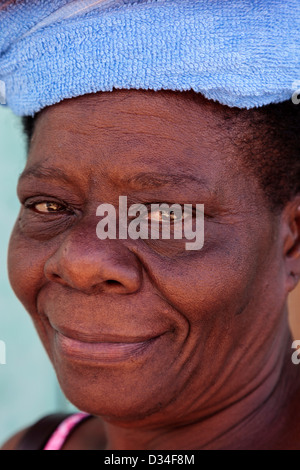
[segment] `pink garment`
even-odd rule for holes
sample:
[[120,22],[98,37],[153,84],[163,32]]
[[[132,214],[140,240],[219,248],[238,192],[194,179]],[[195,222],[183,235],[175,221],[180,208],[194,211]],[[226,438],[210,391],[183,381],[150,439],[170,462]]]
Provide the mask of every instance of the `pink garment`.
[[76,425],[89,416],[87,413],[77,413],[68,417],[59,425],[50,438],[45,446],[43,450],[61,450],[67,438]]

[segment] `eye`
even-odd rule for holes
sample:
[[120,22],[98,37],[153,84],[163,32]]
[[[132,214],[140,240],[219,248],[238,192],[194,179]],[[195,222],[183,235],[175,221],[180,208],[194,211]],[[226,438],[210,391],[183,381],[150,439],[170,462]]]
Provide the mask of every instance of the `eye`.
[[70,211],[67,207],[60,203],[52,201],[42,201],[44,202],[31,203],[25,204],[25,207],[30,209],[38,213],[43,214],[48,214],[52,213],[53,214],[70,212]]
[[151,209],[148,214],[148,219],[157,223],[164,222],[169,222],[174,223],[181,222],[184,220],[193,216],[193,210],[186,208],[182,205],[179,204],[177,205],[174,204],[172,207],[163,207],[157,208],[155,204]]
[[150,219],[159,222],[169,222],[167,221],[175,222],[179,221],[185,218],[181,211],[160,210],[156,211],[150,212]]

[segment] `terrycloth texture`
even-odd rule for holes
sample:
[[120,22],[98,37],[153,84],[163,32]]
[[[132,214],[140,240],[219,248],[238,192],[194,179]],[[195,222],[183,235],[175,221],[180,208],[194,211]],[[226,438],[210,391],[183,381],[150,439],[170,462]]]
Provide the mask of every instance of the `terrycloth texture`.
[[111,91],[115,88],[124,89],[146,89],[193,90],[229,106],[251,108],[290,99],[294,90],[293,83],[300,78],[300,0],[126,0],[79,1],[61,0],[26,0],[8,8],[0,9],[0,79],[6,83],[6,102],[17,115],[31,115],[48,105],[52,105],[64,99],[99,91]]

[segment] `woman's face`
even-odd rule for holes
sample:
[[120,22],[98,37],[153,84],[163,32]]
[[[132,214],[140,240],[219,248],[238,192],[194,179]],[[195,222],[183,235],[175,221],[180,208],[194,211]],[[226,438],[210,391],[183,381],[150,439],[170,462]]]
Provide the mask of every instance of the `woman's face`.
[[[222,107],[206,100],[196,103],[176,93],[124,90],[85,96],[63,102],[44,110],[38,118],[25,171],[19,180],[18,193],[22,207],[11,238],[9,254],[9,273],[13,289],[30,314],[57,373],[62,388],[69,399],[82,410],[106,417],[113,422],[182,423],[218,407],[220,401],[235,399],[255,377],[277,335],[285,298],[279,222],[267,208],[260,187],[244,168],[231,131],[222,129]],[[119,196],[127,196],[129,205],[136,203],[204,204],[205,220],[205,240],[202,250],[185,250],[185,240],[98,239],[96,229],[99,219],[95,212],[100,204],[109,203],[118,208]]]

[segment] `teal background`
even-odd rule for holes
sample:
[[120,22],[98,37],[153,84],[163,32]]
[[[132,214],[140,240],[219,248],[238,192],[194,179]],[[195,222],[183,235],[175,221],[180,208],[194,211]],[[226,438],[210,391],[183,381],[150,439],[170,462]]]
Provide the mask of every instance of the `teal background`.
[[45,353],[28,314],[15,296],[9,284],[7,272],[7,251],[10,234],[16,219],[19,209],[19,204],[16,194],[16,186],[18,177],[25,165],[26,155],[25,138],[22,131],[21,120],[8,109],[0,105],[0,228],[0,340],[5,342],[6,348],[6,365],[0,365],[0,446],[11,435],[22,428],[27,426],[46,414],[58,411],[73,411],[73,407],[67,401],[60,390],[52,366]]

